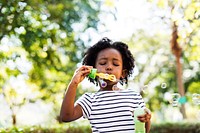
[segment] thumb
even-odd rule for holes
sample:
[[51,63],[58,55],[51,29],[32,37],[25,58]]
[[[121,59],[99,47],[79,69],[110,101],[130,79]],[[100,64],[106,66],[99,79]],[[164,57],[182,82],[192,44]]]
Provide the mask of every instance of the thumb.
[[150,109],[146,108],[144,109],[145,113],[150,114],[151,114],[151,113]]

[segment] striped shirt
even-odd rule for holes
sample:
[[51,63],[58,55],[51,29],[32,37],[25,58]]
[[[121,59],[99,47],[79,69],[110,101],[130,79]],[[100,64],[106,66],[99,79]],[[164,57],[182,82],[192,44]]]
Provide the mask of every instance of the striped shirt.
[[145,104],[140,94],[133,91],[134,90],[126,89],[128,90],[116,91],[102,91],[94,93],[86,93],[79,98],[75,104],[79,104],[82,108],[83,114],[83,118],[87,118],[90,122],[92,129],[93,133],[134,133],[135,131],[134,117],[132,111],[137,108],[139,107],[141,108],[145,108]]

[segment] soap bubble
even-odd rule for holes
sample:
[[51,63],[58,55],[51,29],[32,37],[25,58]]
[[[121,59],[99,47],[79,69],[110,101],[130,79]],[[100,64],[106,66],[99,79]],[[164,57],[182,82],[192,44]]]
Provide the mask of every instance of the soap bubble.
[[200,94],[194,93],[192,96],[192,100],[195,105],[200,105]]
[[153,82],[151,81],[147,84],[150,86],[151,86]]
[[120,90],[118,86],[118,84],[114,85],[113,84],[112,90],[114,91],[116,91]]
[[103,79],[99,79],[100,86],[104,88],[108,85],[107,84]]
[[147,93],[148,85],[144,85],[141,89],[141,92],[146,93]]
[[181,97],[179,93],[173,93],[172,95],[171,93],[171,98],[169,102],[171,103],[173,107],[177,107],[179,102],[180,97]]
[[161,86],[162,89],[164,89],[168,86],[167,85],[166,83],[162,83]]

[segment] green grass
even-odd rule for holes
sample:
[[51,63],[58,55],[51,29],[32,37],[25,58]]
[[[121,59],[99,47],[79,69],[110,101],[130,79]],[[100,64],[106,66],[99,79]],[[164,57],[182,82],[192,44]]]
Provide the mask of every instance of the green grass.
[[[5,128],[7,129],[0,128],[0,133],[92,133],[90,125],[88,123],[76,122],[72,122],[70,123],[66,123],[53,125],[48,127],[40,126],[22,127],[17,127]],[[150,133],[200,133],[200,123],[161,123],[159,124],[152,124]]]

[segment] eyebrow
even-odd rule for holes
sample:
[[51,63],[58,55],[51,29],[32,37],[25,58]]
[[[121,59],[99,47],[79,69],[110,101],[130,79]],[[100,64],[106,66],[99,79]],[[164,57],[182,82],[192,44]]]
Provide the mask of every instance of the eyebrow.
[[[109,58],[104,57],[99,59],[100,61],[103,60],[107,60]],[[115,58],[111,59],[115,61],[121,61],[119,59]]]

